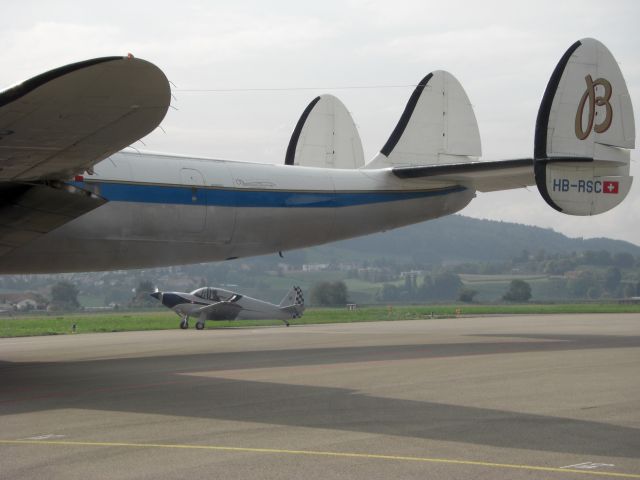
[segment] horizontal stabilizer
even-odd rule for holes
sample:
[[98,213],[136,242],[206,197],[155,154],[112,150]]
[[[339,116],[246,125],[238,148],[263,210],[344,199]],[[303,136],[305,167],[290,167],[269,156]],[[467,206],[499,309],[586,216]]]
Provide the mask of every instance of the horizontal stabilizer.
[[355,124],[350,114],[342,102],[337,98],[331,95],[322,95],[314,99],[305,109],[294,130],[286,153],[285,164],[325,168],[354,169],[364,165],[364,156],[360,137]]
[[419,166],[394,167],[392,171],[398,178],[430,178],[442,182],[448,182],[452,184],[459,184],[471,187],[478,191],[485,192],[525,187],[534,184],[533,159],[514,159],[508,160]]

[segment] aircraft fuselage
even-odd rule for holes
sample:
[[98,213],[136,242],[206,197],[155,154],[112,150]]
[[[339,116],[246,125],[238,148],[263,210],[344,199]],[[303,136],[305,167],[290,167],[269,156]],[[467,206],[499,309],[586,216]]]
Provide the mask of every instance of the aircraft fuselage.
[[422,179],[400,180],[385,169],[335,169],[239,162],[125,152],[121,152],[95,166],[94,173],[77,179],[73,184],[108,200],[106,204],[15,250],[0,265],[1,273],[34,273],[88,271],[151,267],[215,261],[296,249],[390,229],[454,213],[465,207],[475,195],[475,191],[461,186],[441,185]]

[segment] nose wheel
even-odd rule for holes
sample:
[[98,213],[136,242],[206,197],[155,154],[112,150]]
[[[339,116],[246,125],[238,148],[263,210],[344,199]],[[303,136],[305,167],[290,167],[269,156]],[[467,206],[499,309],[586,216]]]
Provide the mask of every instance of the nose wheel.
[[180,323],[180,328],[183,329],[188,329],[189,325],[187,316],[186,318],[185,316]]
[[205,328],[205,324],[204,322],[198,321],[195,326],[197,330],[203,330]]

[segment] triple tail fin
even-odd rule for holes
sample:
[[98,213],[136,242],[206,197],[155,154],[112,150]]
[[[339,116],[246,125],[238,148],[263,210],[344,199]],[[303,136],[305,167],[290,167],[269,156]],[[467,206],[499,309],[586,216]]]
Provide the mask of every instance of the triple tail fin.
[[630,175],[630,149],[635,148],[635,129],[633,109],[625,81],[614,57],[602,43],[594,39],[586,38],[575,43],[567,50],[554,70],[544,94],[537,117],[534,148],[536,184],[545,201],[556,210],[573,215],[592,215],[608,211],[623,201],[631,187],[632,179]]
[[[622,202],[631,188],[630,163],[630,149],[635,148],[635,124],[632,104],[626,84],[615,58],[602,43],[587,37],[576,42],[563,55],[550,78],[538,112],[535,131],[534,158],[487,162],[476,162],[481,155],[481,143],[476,117],[465,91],[453,75],[444,71],[434,71],[422,79],[413,92],[396,127],[378,155],[364,165],[365,169],[391,168],[393,174],[401,178],[431,177],[488,191],[526,186],[535,183],[544,200],[557,211],[573,215],[594,215],[608,211]],[[287,152],[286,164],[341,168],[359,168],[362,163],[362,149],[357,130],[346,108],[335,97],[324,95],[315,99],[306,109],[296,127]]]
[[361,140],[355,124],[345,105],[335,96],[326,94],[317,97],[307,106],[297,123],[289,143],[285,158],[285,164],[313,167],[347,169],[359,168],[364,165],[364,156]]
[[472,106],[466,93],[461,85],[453,75],[445,71],[434,71],[421,80],[412,94],[397,125],[379,154],[366,164],[365,168],[383,168],[387,167],[460,163],[476,161],[481,154],[481,141],[477,122]]

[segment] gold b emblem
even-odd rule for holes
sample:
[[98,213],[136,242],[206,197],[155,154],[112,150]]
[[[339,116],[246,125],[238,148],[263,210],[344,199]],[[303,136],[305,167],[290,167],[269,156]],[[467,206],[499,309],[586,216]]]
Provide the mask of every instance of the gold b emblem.
[[[578,106],[575,119],[575,134],[578,139],[583,140],[587,138],[593,129],[597,133],[602,133],[607,131],[611,126],[613,114],[612,107],[609,101],[612,94],[612,87],[609,81],[604,78],[599,78],[593,81],[591,75],[587,75],[585,79],[587,87]],[[601,122],[594,125],[596,113],[596,106],[605,106],[606,110],[605,118]],[[587,128],[583,130],[583,113],[588,100],[589,103]],[[596,87],[601,85],[604,89],[604,95],[600,96],[596,96]]]

